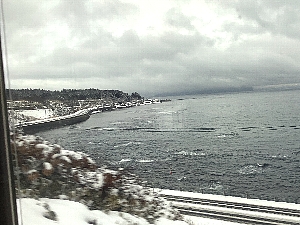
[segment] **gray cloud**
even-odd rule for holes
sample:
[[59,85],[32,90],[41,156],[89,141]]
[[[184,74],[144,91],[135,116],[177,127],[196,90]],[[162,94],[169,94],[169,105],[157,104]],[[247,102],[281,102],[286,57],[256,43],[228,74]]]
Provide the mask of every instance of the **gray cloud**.
[[[182,5],[167,9],[160,22],[163,29],[143,34],[136,27],[136,23],[141,18],[139,5],[126,3],[119,1],[43,1],[5,1],[5,11],[8,59],[12,88],[42,88],[51,89],[74,88],[85,88],[118,89],[130,92],[137,91],[143,94],[190,92],[221,88],[292,83],[300,83],[299,68],[300,53],[298,48],[300,39],[299,1],[248,1],[244,0],[214,1],[207,1],[208,10],[213,10],[216,14],[211,23],[203,23],[204,19],[198,15],[184,11]],[[214,27],[213,22],[218,22],[218,26]]]
[[180,10],[180,8],[172,8],[167,12],[165,18],[166,16],[166,23],[170,25],[171,26],[178,28],[183,28],[189,30],[194,30],[195,28],[191,23],[191,18],[190,18],[182,13]]
[[246,25],[244,26],[240,26],[242,33],[253,32],[253,30],[263,33],[264,32],[270,32],[274,34],[274,35],[278,34],[292,38],[300,39],[300,8],[299,1],[295,0],[288,1],[280,0],[269,0],[259,1],[245,0],[241,1],[229,0],[230,1],[225,1],[221,4],[225,9],[232,8],[236,11],[238,18],[245,21]]

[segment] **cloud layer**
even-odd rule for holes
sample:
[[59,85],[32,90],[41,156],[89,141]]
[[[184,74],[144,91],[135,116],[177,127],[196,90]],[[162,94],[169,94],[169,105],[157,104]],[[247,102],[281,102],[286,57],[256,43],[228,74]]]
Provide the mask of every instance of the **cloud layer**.
[[83,88],[118,89],[129,92],[137,91],[143,94],[194,92],[222,88],[300,83],[300,47],[300,1],[266,0],[262,1],[242,0],[220,1],[216,0],[148,1],[122,0],[111,1],[81,0],[54,0],[50,1],[24,0],[4,0],[4,9],[6,40],[11,88],[42,88],[46,89]]

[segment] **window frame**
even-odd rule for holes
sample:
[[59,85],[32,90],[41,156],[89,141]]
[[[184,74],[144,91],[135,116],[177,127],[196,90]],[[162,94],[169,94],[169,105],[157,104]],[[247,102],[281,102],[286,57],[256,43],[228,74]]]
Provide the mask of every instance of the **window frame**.
[[18,222],[15,187],[13,176],[13,168],[11,151],[10,146],[10,134],[8,120],[7,102],[4,75],[2,37],[0,34],[0,86],[0,102],[1,106],[0,113],[0,171],[0,211],[1,209],[0,224],[3,225],[18,225]]

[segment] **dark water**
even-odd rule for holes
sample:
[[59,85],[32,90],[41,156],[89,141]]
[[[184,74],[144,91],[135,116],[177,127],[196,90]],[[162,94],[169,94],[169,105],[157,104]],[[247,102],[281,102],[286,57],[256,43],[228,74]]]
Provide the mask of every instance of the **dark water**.
[[211,95],[185,96],[160,104],[154,104],[92,115],[88,121],[76,125],[38,133],[47,140],[57,143],[68,149],[86,152],[100,163],[115,167],[128,168],[145,180],[152,186],[171,189],[265,199],[300,203],[300,91],[286,91],[281,92],[242,93]]

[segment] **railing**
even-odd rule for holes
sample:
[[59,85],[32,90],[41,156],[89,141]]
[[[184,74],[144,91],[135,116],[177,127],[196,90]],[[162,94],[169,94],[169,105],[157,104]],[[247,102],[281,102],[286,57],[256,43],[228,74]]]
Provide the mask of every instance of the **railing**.
[[[172,191],[169,193],[163,190],[157,193],[169,202],[179,211],[183,214],[230,221],[235,222],[241,222],[247,224],[259,224],[266,225],[289,224],[291,225],[300,224],[300,206],[292,203],[287,203],[269,202],[265,200],[247,199],[243,198],[218,196],[204,194],[188,193],[190,195],[194,195],[195,197],[180,196],[180,192],[178,192],[174,195],[172,195]],[[188,192],[181,192],[183,196]]]

